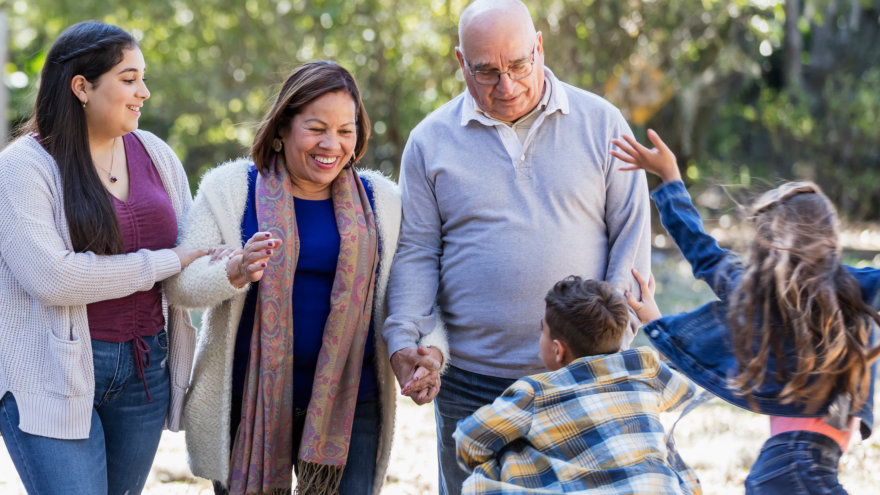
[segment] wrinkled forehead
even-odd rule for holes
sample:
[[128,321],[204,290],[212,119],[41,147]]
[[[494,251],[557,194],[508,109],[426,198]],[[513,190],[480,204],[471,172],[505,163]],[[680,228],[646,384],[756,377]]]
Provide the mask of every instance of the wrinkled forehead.
[[529,17],[499,15],[498,11],[488,11],[473,17],[462,26],[460,48],[470,63],[475,64],[500,60],[506,62],[520,59],[524,57],[529,57],[536,41],[536,33]]

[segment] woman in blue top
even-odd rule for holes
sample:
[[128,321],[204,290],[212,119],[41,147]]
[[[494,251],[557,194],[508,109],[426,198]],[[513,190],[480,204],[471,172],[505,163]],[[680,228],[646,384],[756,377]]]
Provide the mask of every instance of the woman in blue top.
[[[198,339],[193,376],[183,414],[192,471],[197,475],[214,480],[216,493],[259,493],[291,490],[293,469],[297,475],[296,490],[303,493],[379,493],[389,457],[395,397],[394,381],[385,344],[374,329],[384,321],[386,287],[400,223],[400,200],[396,185],[379,173],[352,168],[366,151],[370,125],[354,79],[348,71],[333,62],[311,62],[296,68],[283,84],[276,101],[257,130],[250,158],[231,161],[209,172],[203,179],[181,237],[181,245],[201,245],[205,239],[239,248],[221,263],[203,260],[168,283],[169,299],[187,307],[208,307]],[[427,368],[438,368],[438,363],[423,355]]]
[[652,193],[664,225],[691,264],[695,275],[708,283],[720,300],[683,315],[661,318],[652,297],[653,283],[635,274],[643,288],[644,302],[629,299],[644,323],[655,320],[643,328],[661,352],[693,380],[724,399],[753,411],[771,415],[771,433],[746,481],[746,493],[845,493],[837,478],[837,463],[860,419],[864,437],[872,428],[873,362],[880,354],[873,330],[880,317],[868,304],[876,295],[880,280],[880,269],[856,270],[841,264],[838,238],[837,215],[828,198],[812,183],[787,183],[764,194],[753,207],[755,234],[746,264],[704,232],[701,220],[682,183],[674,155],[653,130],[647,135],[656,148],[648,149],[631,138],[613,141],[621,149],[610,153],[633,166],[623,170],[643,169],[660,176],[664,183]]

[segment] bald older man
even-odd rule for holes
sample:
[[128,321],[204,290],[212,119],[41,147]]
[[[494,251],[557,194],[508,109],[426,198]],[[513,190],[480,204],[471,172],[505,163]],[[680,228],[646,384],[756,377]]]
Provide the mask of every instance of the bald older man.
[[[637,292],[630,269],[646,273],[650,270],[650,222],[647,185],[644,173],[617,173],[621,164],[609,155],[611,139],[632,133],[620,112],[604,99],[559,81],[544,65],[543,35],[536,31],[527,7],[517,0],[479,0],[469,5],[460,16],[457,56],[468,89],[424,119],[411,133],[403,154],[401,176],[403,220],[389,287],[389,315],[383,330],[397,378],[406,385],[420,365],[444,358],[434,349],[417,351],[416,343],[443,319],[448,332],[449,362],[435,401],[442,494],[458,494],[467,474],[457,466],[452,436],[456,423],[499,395],[517,378],[545,370],[537,351],[546,292],[559,280],[571,274],[607,281],[619,289]],[[431,399],[423,392],[419,400]]]

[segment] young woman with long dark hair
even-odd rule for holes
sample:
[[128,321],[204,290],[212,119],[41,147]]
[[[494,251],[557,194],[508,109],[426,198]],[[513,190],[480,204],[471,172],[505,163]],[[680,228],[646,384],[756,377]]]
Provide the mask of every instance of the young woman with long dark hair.
[[139,493],[144,486],[164,425],[176,430],[191,365],[195,334],[186,312],[165,305],[161,282],[207,252],[200,248],[175,248],[178,222],[192,204],[186,175],[175,153],[155,135],[137,129],[141,110],[150,95],[145,83],[145,62],[134,38],[117,26],[91,21],[72,25],[59,36],[47,55],[32,117],[21,136],[0,153],[0,421],[0,431],[28,493]]

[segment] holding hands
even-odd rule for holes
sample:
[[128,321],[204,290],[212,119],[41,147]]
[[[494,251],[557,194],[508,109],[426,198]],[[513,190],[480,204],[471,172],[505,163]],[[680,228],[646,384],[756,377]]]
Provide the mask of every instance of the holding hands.
[[401,394],[409,396],[416,404],[422,405],[432,401],[439,391],[441,383],[439,371],[443,361],[442,353],[435,347],[418,346],[400,349],[391,356],[391,366],[401,386]]
[[628,171],[642,169],[660,177],[663,182],[681,181],[681,177],[675,156],[655,131],[650,129],[647,132],[648,138],[655,147],[650,149],[642,145],[632,137],[624,134],[621,139],[615,139],[611,142],[622,151],[611,150],[609,154],[631,165],[620,169],[624,171]]

